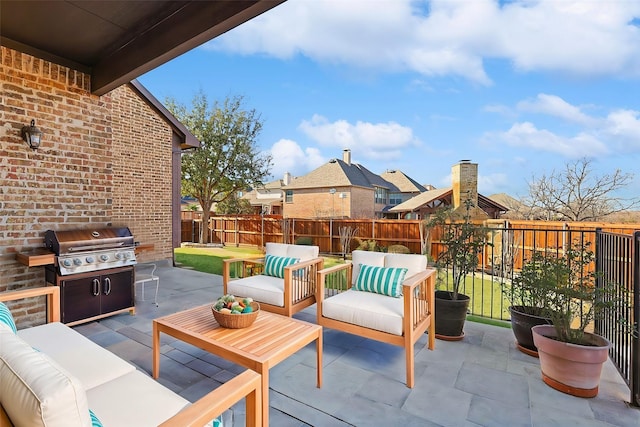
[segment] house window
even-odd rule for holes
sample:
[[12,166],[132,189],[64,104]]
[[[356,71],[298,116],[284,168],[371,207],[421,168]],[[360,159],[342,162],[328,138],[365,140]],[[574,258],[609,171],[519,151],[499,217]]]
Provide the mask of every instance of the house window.
[[390,193],[389,198],[389,204],[392,205],[397,205],[403,202],[402,195],[399,193]]
[[288,203],[293,203],[293,190],[286,190],[285,195],[285,202]]
[[385,189],[376,187],[375,192],[375,203],[378,204],[385,204],[387,203],[388,195],[388,191]]

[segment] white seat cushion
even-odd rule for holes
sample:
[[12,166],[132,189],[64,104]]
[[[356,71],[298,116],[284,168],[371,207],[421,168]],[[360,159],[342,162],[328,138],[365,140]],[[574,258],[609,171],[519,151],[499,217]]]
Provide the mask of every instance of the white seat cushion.
[[325,299],[323,303],[322,315],[329,318],[397,335],[402,335],[403,331],[403,298],[395,298],[370,292],[349,290]]
[[18,426],[77,427],[91,427],[91,422],[86,392],[78,380],[44,353],[34,349],[17,335],[6,331],[0,331],[0,402],[14,425]]
[[105,427],[128,427],[133,426],[140,427],[151,426],[155,427],[177,413],[190,403],[186,400],[146,375],[139,371],[134,371],[87,391],[89,406]]
[[284,307],[284,279],[265,275],[257,275],[230,281],[227,286],[227,292],[233,295],[241,297],[250,297],[257,301],[281,307]]
[[134,371],[135,367],[62,323],[54,322],[30,328],[19,330],[18,335],[33,347],[45,353],[73,375],[79,379],[85,389],[89,389],[130,372]]

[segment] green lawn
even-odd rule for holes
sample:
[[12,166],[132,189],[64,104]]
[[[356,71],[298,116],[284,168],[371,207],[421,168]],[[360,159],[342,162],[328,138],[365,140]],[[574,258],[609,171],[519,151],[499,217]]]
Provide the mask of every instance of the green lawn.
[[[502,291],[502,287],[498,278],[492,280],[492,276],[476,274],[472,276],[467,276],[460,292],[471,297],[470,310],[472,315],[496,319],[509,319],[510,315],[508,311],[509,304]],[[447,284],[443,283],[436,288],[443,290],[447,290]],[[447,281],[452,282],[451,274],[448,278],[444,278],[443,282]]]
[[[212,274],[222,275],[222,269],[223,259],[234,258],[258,258],[264,255],[259,249],[247,247],[200,248],[190,247],[181,247],[174,250],[176,262],[195,270]],[[341,258],[325,257],[325,267],[329,267],[343,262]]]
[[212,274],[222,275],[222,269],[223,259],[234,258],[246,258],[251,257],[258,258],[263,255],[260,250],[252,248],[237,248],[233,247],[215,248],[206,248],[182,247],[174,250],[176,262],[195,270]]

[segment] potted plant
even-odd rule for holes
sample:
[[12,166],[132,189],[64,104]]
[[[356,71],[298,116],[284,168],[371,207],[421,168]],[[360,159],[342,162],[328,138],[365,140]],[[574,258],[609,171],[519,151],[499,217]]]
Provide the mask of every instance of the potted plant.
[[435,320],[436,338],[452,341],[464,338],[464,325],[471,297],[462,293],[467,275],[475,272],[479,263],[479,256],[486,246],[491,244],[487,238],[488,228],[474,224],[471,220],[470,211],[474,203],[468,199],[465,203],[465,211],[461,221],[456,221],[456,213],[448,209],[439,211],[430,222],[432,226],[442,226],[443,234],[440,240],[445,248],[438,256],[437,263],[439,288],[441,286],[445,276],[450,274],[452,284],[445,290],[437,290],[435,294]]
[[596,281],[598,275],[594,267],[594,254],[588,243],[575,244],[573,242],[563,255],[547,255],[548,261],[555,266],[556,282],[544,281],[539,283],[545,288],[540,291],[547,292],[546,301],[546,312],[554,325],[539,325],[532,328],[534,343],[538,350],[543,381],[553,388],[565,393],[581,397],[593,397],[597,395],[602,366],[608,357],[609,341],[603,337],[587,330],[607,309],[624,302],[624,298],[616,295],[621,291],[612,284],[605,281]]
[[553,324],[548,312],[550,303],[548,298],[550,289],[555,289],[559,277],[565,274],[566,261],[555,257],[547,257],[544,253],[535,251],[531,258],[523,266],[520,272],[512,279],[511,283],[504,283],[503,292],[510,302],[509,310],[511,317],[512,330],[516,339],[517,349],[527,354],[538,358],[538,351],[534,344],[531,328],[538,325]]

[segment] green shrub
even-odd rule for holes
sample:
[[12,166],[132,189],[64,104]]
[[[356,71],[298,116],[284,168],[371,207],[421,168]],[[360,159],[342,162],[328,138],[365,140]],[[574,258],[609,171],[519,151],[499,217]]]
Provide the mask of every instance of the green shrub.
[[410,252],[409,248],[403,245],[397,244],[393,245],[390,245],[387,250],[388,253],[403,254],[410,254]]
[[366,240],[360,241],[360,243],[357,248],[358,250],[371,251],[382,252],[386,252],[386,248],[379,246],[376,240],[370,239],[372,240]]
[[313,238],[308,236],[300,236],[295,239],[295,244],[298,245],[306,245],[310,246],[313,245]]

